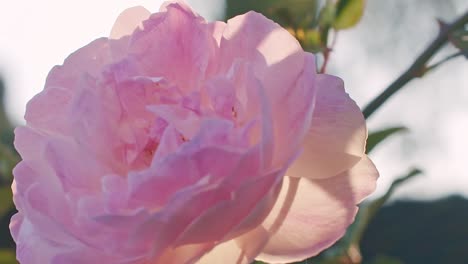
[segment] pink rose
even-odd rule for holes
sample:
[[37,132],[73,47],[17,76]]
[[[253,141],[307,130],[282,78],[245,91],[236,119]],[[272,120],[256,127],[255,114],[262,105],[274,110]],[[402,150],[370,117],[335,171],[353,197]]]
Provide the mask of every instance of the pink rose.
[[249,263],[254,259],[276,263],[297,261],[317,254],[342,236],[357,212],[356,205],[374,190],[377,171],[365,154],[366,126],[360,110],[344,91],[342,81],[335,76],[316,74],[314,56],[302,50],[299,44],[287,31],[258,13],[250,12],[225,22],[208,23],[181,2],[165,4],[159,13],[149,15],[141,8],[129,9],[120,16],[112,33],[115,39],[101,38],[78,50],[50,72],[44,90],[28,103],[26,115],[27,124],[16,129],[15,145],[23,160],[15,167],[14,199],[19,212],[11,220],[11,231],[17,244],[17,258],[23,264],[124,263],[128,264],[183,263]]

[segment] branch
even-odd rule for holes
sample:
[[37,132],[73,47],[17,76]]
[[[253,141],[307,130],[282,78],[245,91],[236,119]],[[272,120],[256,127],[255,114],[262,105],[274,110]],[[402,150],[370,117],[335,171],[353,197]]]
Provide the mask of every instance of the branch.
[[421,77],[425,73],[427,68],[426,65],[430,58],[445,44],[449,41],[449,35],[455,30],[468,23],[468,10],[460,17],[450,24],[442,25],[438,35],[426,49],[403,74],[399,77],[378,96],[364,108],[363,113],[366,119],[372,115],[376,110],[394,94],[415,77]]
[[457,52],[448,56],[434,64],[427,67],[426,68],[424,72],[425,73],[429,72],[429,71],[433,70],[444,63],[450,60],[459,56],[463,56],[464,55],[463,51],[458,51],[460,52]]

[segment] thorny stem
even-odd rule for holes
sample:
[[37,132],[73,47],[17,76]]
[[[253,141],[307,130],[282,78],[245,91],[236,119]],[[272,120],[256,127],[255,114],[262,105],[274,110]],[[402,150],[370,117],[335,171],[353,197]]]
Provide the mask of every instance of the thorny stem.
[[[440,31],[438,35],[405,72],[401,75],[378,96],[364,108],[363,113],[366,119],[370,117],[378,108],[405,85],[414,78],[420,77],[427,72],[427,63],[436,52],[449,41],[450,34],[455,30],[468,23],[468,11],[461,16],[453,22],[453,23],[441,26]],[[446,61],[447,60],[443,60],[442,63]]]

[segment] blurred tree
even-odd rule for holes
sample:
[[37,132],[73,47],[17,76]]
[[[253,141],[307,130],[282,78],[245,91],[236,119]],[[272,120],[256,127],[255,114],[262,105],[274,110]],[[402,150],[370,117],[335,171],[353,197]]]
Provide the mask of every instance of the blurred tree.
[[[13,134],[14,127],[7,116],[5,106],[5,85],[3,80],[0,75],[0,186],[11,183],[11,171],[13,167],[16,163],[18,159],[15,151],[13,146],[14,132]],[[1,211],[0,214],[1,217]]]
[[4,98],[5,100],[5,85],[3,80],[0,75],[0,254],[0,263],[12,263],[14,262],[7,261],[13,253],[9,253],[10,251],[3,250],[2,248],[14,248],[14,243],[11,237],[8,226],[11,218],[15,211],[12,200],[11,184],[12,178],[12,170],[18,161],[18,157],[13,147],[13,141],[14,135],[13,131],[14,127],[8,118],[5,109]]
[[439,200],[427,202],[407,201],[396,202],[381,209],[369,225],[363,236],[361,247],[364,260],[363,264],[372,263],[379,255],[383,255],[401,260],[402,263],[419,264],[468,264],[468,200],[458,196],[454,196]]
[[7,116],[5,108],[5,101],[4,103],[6,89],[5,84],[2,77],[0,75],[0,142],[7,146],[11,148],[13,147],[13,137],[14,139],[13,130],[14,127]]

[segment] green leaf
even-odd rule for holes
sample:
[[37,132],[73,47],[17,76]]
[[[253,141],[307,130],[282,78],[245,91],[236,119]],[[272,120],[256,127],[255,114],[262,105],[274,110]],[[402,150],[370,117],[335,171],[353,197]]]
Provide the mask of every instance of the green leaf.
[[336,6],[334,2],[330,0],[327,0],[327,1],[324,7],[320,10],[319,17],[319,25],[323,28],[327,28],[333,24],[335,19],[336,10]]
[[3,186],[1,187],[0,188],[0,219],[13,207],[12,194],[11,187],[9,186]]
[[366,149],[366,153],[370,153],[376,146],[388,137],[396,133],[401,132],[405,132],[409,130],[405,127],[400,126],[398,127],[393,127],[384,129],[376,132],[370,133],[367,140]]
[[355,26],[360,20],[364,12],[365,0],[339,0],[337,4],[336,12],[336,16],[333,25],[334,29],[339,30],[346,29]]
[[18,263],[16,259],[15,255],[13,251],[4,249],[0,249],[0,263],[3,264],[16,264]]
[[461,51],[464,56],[468,59],[468,25],[466,25],[456,30],[451,34],[450,35],[449,39],[452,44]]

